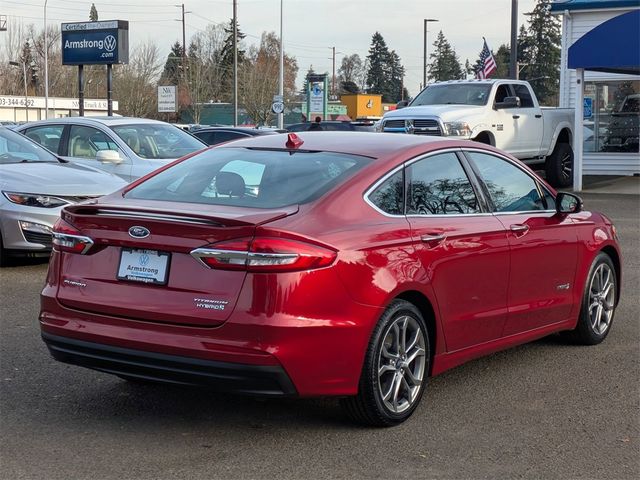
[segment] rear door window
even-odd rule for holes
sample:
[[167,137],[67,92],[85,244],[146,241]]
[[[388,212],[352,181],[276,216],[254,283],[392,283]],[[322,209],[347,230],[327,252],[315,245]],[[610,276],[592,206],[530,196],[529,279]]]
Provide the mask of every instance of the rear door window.
[[473,214],[480,211],[479,203],[472,185],[455,153],[451,152],[429,156],[406,167],[407,197],[407,215],[415,215]]
[[533,100],[530,92],[526,85],[520,84],[513,84],[512,87],[514,89],[515,95],[520,98],[521,103],[520,108],[533,108],[534,106]]
[[242,148],[219,148],[205,151],[157,174],[129,191],[125,196],[130,198],[262,208],[275,208],[312,201],[344,181],[370,161],[367,157],[326,152],[300,152],[246,149]]
[[404,178],[403,171],[400,170],[388,178],[370,193],[368,199],[374,205],[380,210],[391,215],[403,215],[404,211]]
[[38,126],[26,129],[23,133],[29,138],[51,151],[57,154],[61,154],[60,148],[60,144],[64,129],[64,125],[48,125],[44,126]]

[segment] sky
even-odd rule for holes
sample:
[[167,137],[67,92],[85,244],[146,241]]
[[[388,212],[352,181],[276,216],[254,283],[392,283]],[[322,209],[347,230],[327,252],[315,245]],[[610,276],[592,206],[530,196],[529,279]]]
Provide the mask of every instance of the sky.
[[[509,42],[510,36],[511,0],[283,0],[284,8],[283,35],[286,53],[297,57],[299,69],[298,85],[310,66],[317,72],[332,72],[331,47],[336,47],[336,69],[343,55],[358,53],[363,59],[367,54],[373,33],[378,30],[383,36],[389,48],[397,51],[406,69],[405,84],[412,95],[416,94],[422,81],[423,41],[423,18],[439,19],[437,23],[429,23],[428,42],[430,52],[437,33],[441,30],[455,49],[463,65],[467,57],[472,63],[476,60],[482,47],[482,36],[486,37],[489,47],[496,51],[500,44]],[[95,3],[101,20],[121,19],[129,21],[131,48],[150,39],[156,42],[164,54],[168,54],[171,44],[182,39],[179,0],[48,0],[47,15],[49,24],[87,20],[91,4]],[[262,31],[280,31],[280,0],[238,0],[238,19],[241,30],[247,35],[244,42],[257,44]],[[232,0],[183,0],[185,5],[187,37],[206,28],[208,23],[227,23],[232,15]],[[43,25],[43,0],[0,0],[0,15],[8,15],[8,20]],[[527,18],[524,14],[532,10],[536,0],[519,0],[519,25],[525,23]],[[4,42],[0,32],[0,45]]]

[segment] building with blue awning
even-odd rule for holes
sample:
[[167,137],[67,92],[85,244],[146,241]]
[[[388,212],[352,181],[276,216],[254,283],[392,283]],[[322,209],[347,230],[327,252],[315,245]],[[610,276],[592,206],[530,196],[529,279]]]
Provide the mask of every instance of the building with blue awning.
[[640,175],[640,0],[556,0],[551,6],[552,13],[562,16],[562,39],[560,93],[560,107],[573,107],[576,112],[576,120],[574,144],[575,161],[574,176],[574,188],[581,189],[583,175]]

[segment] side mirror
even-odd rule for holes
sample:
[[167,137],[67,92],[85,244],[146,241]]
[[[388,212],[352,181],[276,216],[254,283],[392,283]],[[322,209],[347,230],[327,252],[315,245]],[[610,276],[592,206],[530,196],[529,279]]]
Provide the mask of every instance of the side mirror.
[[556,209],[557,213],[564,214],[569,214],[581,212],[583,207],[583,202],[581,198],[575,194],[563,192],[559,192],[556,197]]
[[409,103],[409,101],[405,100],[400,100],[396,105],[396,109],[400,109],[406,107]]
[[521,105],[521,101],[519,97],[515,96],[508,96],[510,97],[505,97],[503,101],[501,102],[496,102],[495,105],[496,109],[498,109],[519,108]]
[[124,161],[118,152],[114,150],[99,150],[96,155],[96,160],[104,164],[119,164]]

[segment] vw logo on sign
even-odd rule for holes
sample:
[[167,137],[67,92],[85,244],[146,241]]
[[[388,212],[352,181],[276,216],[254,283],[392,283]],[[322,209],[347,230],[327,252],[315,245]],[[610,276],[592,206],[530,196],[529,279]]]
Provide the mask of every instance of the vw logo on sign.
[[149,262],[150,259],[149,256],[150,255],[144,254],[139,257],[139,262],[141,266],[146,266]]
[[104,44],[105,48],[108,52],[111,52],[115,50],[116,46],[116,38],[112,35],[107,35],[104,40]]
[[146,228],[141,226],[131,226],[128,232],[131,237],[134,238],[140,239],[148,237],[150,235],[150,231]]

